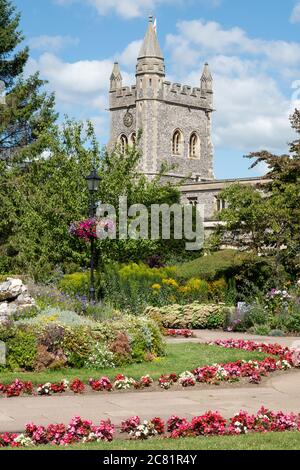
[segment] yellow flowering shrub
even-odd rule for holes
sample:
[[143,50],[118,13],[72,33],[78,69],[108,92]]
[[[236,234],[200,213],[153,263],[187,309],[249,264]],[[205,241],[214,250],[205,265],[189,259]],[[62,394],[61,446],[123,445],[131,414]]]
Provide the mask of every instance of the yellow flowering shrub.
[[161,285],[159,284],[154,284],[151,286],[153,290],[155,290],[159,291],[161,289]]
[[212,299],[216,301],[224,301],[227,285],[227,284],[224,278],[217,280],[209,283],[208,288],[209,293]]
[[189,282],[186,283],[186,287],[190,289],[192,291],[203,291],[207,292],[208,290],[208,284],[207,282],[196,278],[193,278],[187,281]]
[[179,286],[179,285],[175,279],[172,278],[162,279],[162,284],[164,284],[164,285],[176,288],[180,287]]

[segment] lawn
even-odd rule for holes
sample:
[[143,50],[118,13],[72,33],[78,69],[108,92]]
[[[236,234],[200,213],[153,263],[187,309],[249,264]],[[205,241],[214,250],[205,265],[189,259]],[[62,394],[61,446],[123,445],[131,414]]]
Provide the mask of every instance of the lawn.
[[130,451],[139,450],[229,450],[300,450],[300,432],[286,432],[284,433],[252,434],[237,436],[213,437],[207,437],[189,438],[173,440],[169,439],[155,439],[144,441],[115,440],[111,443],[102,443],[83,444],[66,447],[43,446],[35,448],[29,448],[28,450],[102,450],[110,451],[111,450],[126,450]]
[[153,379],[158,379],[161,374],[174,372],[180,373],[186,370],[192,370],[199,366],[210,365],[215,363],[232,362],[239,360],[261,360],[265,358],[266,354],[255,352],[250,352],[234,349],[226,349],[222,347],[191,343],[167,344],[167,356],[156,360],[150,363],[146,362],[124,366],[114,369],[111,368],[94,370],[86,369],[63,369],[56,371],[52,371],[48,370],[40,373],[34,372],[14,372],[4,371],[0,372],[0,382],[5,383],[11,382],[16,378],[24,380],[31,380],[34,385],[50,381],[55,382],[60,381],[64,378],[70,380],[77,378],[86,381],[91,377],[107,376],[112,379],[118,373],[122,373],[133,378],[137,379],[146,374],[150,374]]

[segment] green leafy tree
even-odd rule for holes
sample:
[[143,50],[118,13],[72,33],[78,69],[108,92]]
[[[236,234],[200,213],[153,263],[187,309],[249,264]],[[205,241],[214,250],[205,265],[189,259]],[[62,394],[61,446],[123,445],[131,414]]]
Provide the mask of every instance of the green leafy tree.
[[[48,134],[48,153],[32,160],[25,170],[16,164],[11,170],[5,183],[7,196],[4,200],[6,214],[11,224],[10,235],[2,246],[2,271],[26,272],[41,280],[49,279],[57,271],[69,272],[82,267],[87,267],[89,259],[89,250],[87,244],[70,236],[68,231],[70,223],[87,217],[89,205],[89,196],[85,178],[95,166],[101,178],[101,186],[95,200],[111,204],[118,209],[119,196],[127,196],[129,205],[137,203],[147,206],[156,203],[172,204],[180,201],[179,189],[162,181],[162,175],[150,181],[138,173],[138,164],[140,157],[138,147],[129,148],[123,156],[117,147],[111,154],[99,149],[92,125],[66,120],[63,126],[57,126]],[[161,253],[165,256],[179,249],[178,241],[126,240],[105,240],[99,242],[97,248],[103,261],[135,261],[144,260],[153,254]],[[180,249],[182,252],[184,241],[180,241]]]
[[[220,218],[225,224],[219,228],[219,233],[223,239],[229,237],[240,249],[252,251],[257,254],[270,258],[274,263],[275,274],[279,277],[283,268],[295,276],[299,271],[300,263],[300,141],[299,139],[290,144],[290,155],[276,156],[266,151],[251,153],[248,158],[256,159],[252,167],[262,163],[268,167],[268,172],[265,178],[265,182],[257,188],[236,184],[224,190],[219,197],[227,201],[227,208],[220,214]],[[297,109],[291,118],[292,128],[300,135],[300,113]]]

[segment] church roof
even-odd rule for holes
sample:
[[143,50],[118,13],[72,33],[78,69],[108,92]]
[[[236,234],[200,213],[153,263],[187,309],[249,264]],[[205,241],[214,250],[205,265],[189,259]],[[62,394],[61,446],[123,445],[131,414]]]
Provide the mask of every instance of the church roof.
[[151,15],[149,18],[149,24],[147,32],[141,49],[139,54],[138,59],[141,59],[146,57],[157,58],[163,59],[164,58],[162,54],[157,36],[153,23],[153,18]]

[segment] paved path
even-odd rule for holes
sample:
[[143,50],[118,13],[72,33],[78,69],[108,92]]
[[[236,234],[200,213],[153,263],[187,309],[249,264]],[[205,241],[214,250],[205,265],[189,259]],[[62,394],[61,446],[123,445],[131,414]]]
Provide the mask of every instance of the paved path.
[[300,337],[280,337],[262,336],[254,335],[246,333],[237,333],[227,332],[212,330],[194,330],[195,338],[169,338],[168,342],[176,343],[183,342],[197,342],[204,343],[221,339],[232,339],[230,338],[239,339],[250,340],[258,342],[275,343],[290,347],[295,347],[300,348]]
[[189,418],[196,416],[210,409],[214,411],[220,411],[225,417],[229,417],[242,409],[251,412],[256,412],[263,405],[274,410],[292,411],[296,413],[300,412],[300,371],[293,370],[269,379],[260,386],[250,385],[243,387],[234,388],[210,387],[206,389],[190,389],[163,391],[101,394],[97,394],[81,396],[24,397],[5,399],[0,399],[0,432],[9,431],[22,431],[26,422],[32,422],[43,425],[58,422],[68,423],[74,415],[79,415],[96,423],[103,419],[109,418],[116,424],[131,416],[139,415],[144,419],[160,416],[165,419],[175,414]]
[[[43,425],[58,422],[68,423],[74,415],[79,415],[96,423],[105,418],[110,418],[114,424],[118,424],[124,419],[134,415],[139,415],[144,419],[159,416],[165,419],[175,414],[189,418],[196,416],[210,409],[214,411],[220,411],[226,418],[243,409],[254,413],[263,405],[271,409],[300,413],[300,371],[296,369],[271,376],[260,385],[248,385],[237,387],[219,387],[213,386],[204,388],[146,392],[114,392],[110,394],[94,394],[81,396],[21,397],[8,399],[4,398],[0,399],[0,432],[10,431],[21,432],[28,421]],[[194,341],[203,342],[228,337],[236,337],[232,334],[200,331]],[[255,339],[262,341],[275,342],[273,338],[264,338],[238,334],[236,338]],[[286,345],[293,345],[297,338],[276,338],[276,341]],[[170,341],[185,341],[173,339]]]

